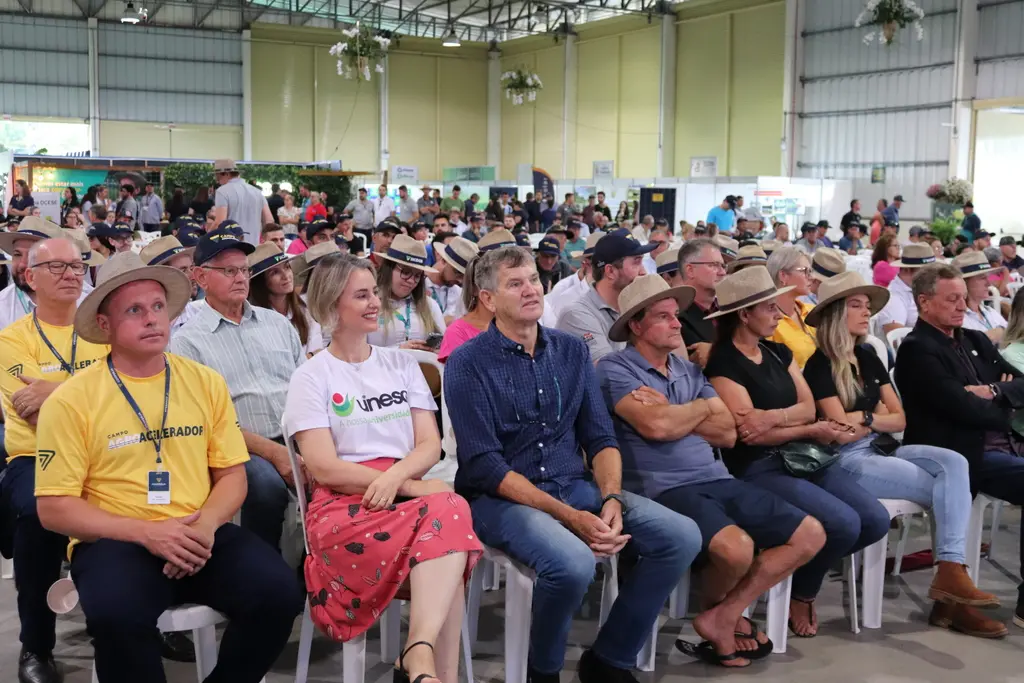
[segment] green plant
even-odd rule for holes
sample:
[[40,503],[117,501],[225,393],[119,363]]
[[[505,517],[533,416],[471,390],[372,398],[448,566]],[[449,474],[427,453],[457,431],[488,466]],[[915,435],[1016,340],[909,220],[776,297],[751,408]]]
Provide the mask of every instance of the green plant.
[[[290,183],[296,193],[300,184],[304,185],[312,191],[326,192],[328,196],[328,204],[340,207],[346,206],[351,198],[351,184],[348,177],[331,175],[302,175],[303,166],[294,165],[239,164],[240,176],[246,180],[258,183]],[[175,186],[179,186],[184,189],[186,197],[192,197],[200,187],[207,186],[214,182],[210,164],[179,163],[166,166],[163,170],[163,195],[168,202]]]
[[868,0],[864,9],[855,21],[855,27],[870,25],[879,27],[864,36],[863,41],[867,46],[877,39],[880,44],[889,45],[893,42],[897,27],[902,28],[912,25],[915,31],[917,40],[922,40],[924,36],[924,30],[920,20],[925,16],[924,11],[912,0]]
[[962,218],[957,219],[954,214],[935,217],[929,225],[931,231],[942,241],[943,245],[947,245],[951,243],[958,233],[959,235]]
[[348,42],[340,42],[332,46],[329,51],[330,56],[337,57],[337,73],[350,80],[354,75],[367,81],[371,81],[370,64],[374,64],[374,70],[378,73],[384,73],[383,61],[386,57],[390,39],[383,35],[379,35],[370,27],[358,23],[354,26],[341,32],[348,38]]

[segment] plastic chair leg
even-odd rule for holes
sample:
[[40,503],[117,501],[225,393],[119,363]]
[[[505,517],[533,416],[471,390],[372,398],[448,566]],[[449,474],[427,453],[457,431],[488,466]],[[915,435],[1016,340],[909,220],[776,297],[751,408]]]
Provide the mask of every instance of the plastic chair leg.
[[217,661],[217,652],[216,631],[214,625],[192,630],[196,657],[196,667],[199,681],[204,681],[215,668]]
[[[895,553],[894,564],[892,575],[899,576],[901,570],[902,560],[905,554],[906,544],[912,524],[911,518],[901,518],[897,518],[900,532]],[[874,628],[869,626],[865,625],[867,628]]]
[[343,683],[364,683],[365,674],[366,644],[365,633],[356,638],[347,642],[343,646],[343,664],[342,679]]
[[611,557],[605,565],[605,569],[603,580],[599,619],[599,626],[605,623],[618,596],[619,589],[617,569],[618,571],[618,557]]
[[307,599],[300,627],[300,635],[296,668],[295,683],[306,683],[308,675],[308,671],[311,647],[314,631],[314,625],[311,618],[311,609]]
[[485,559],[481,559],[475,568],[470,578],[466,607],[466,619],[470,643],[474,645],[477,643],[479,617],[485,575],[489,569],[485,564],[492,564]]
[[385,662],[393,662],[398,659],[401,647],[401,600],[392,600],[379,620],[381,639],[381,659]]
[[789,606],[791,597],[792,577],[790,576],[770,589],[768,594],[767,619],[767,634],[774,644],[773,653],[785,653],[787,646],[789,611]]
[[482,560],[483,566],[483,588],[487,591],[494,591],[500,589],[501,566],[494,562],[486,560]]
[[[464,615],[461,630],[461,635],[463,660],[467,683],[474,683],[474,677],[472,659],[472,641],[470,637],[468,619],[468,615]],[[296,683],[300,683],[297,679]]]
[[660,618],[656,618],[651,631],[650,637],[646,639],[640,651],[637,656],[636,667],[639,671],[649,672],[654,671],[655,667],[656,651],[658,636],[660,629]]
[[972,507],[972,511],[968,529],[966,549],[970,577],[976,586],[979,586],[981,551],[985,510],[992,500],[982,494],[976,496]]
[[526,683],[530,633],[532,618],[533,588],[533,580],[510,568],[506,576],[505,624],[505,683]]
[[689,568],[680,579],[674,591],[670,594],[669,601],[669,615],[671,619],[683,619],[687,615],[691,576]]
[[0,558],[0,576],[4,579],[14,579],[14,568],[13,559]]
[[870,629],[877,629],[881,627],[887,543],[887,538],[883,537],[882,539],[863,550],[863,626]]
[[997,533],[999,529],[1001,513],[1005,504],[1004,501],[998,500],[993,503],[991,518],[991,524],[989,536],[989,546],[988,557],[992,558],[995,552],[997,537]]

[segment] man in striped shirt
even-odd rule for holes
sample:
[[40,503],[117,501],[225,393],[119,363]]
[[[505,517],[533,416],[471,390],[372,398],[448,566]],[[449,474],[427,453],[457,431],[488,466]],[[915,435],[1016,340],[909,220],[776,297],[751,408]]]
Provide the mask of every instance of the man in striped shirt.
[[245,465],[249,491],[242,507],[242,524],[276,548],[279,544],[292,476],[289,457],[282,438],[281,421],[289,382],[292,374],[305,357],[298,335],[287,318],[269,309],[251,306],[247,300],[249,284],[246,256],[255,249],[231,230],[222,228],[202,236],[194,254],[194,276],[206,293],[206,306],[172,338],[169,350],[209,366],[221,374],[227,383],[251,459]]

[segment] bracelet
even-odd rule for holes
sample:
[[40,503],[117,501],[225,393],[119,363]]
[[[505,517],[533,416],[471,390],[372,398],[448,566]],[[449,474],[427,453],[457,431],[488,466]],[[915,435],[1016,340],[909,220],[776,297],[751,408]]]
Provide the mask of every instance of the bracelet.
[[788,409],[782,409],[782,413],[784,420],[783,427],[787,427],[788,425],[788,416],[786,410]]

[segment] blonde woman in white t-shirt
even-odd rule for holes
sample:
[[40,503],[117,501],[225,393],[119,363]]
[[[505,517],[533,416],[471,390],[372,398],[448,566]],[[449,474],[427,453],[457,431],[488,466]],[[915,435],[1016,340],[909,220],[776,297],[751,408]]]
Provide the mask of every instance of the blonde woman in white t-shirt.
[[440,481],[420,479],[440,458],[440,440],[434,417],[436,404],[414,357],[401,350],[371,346],[367,336],[376,330],[380,304],[371,263],[345,254],[327,255],[314,271],[307,291],[311,314],[330,335],[330,346],[298,369],[291,379],[285,410],[286,437],[295,439],[311,478],[313,491],[305,522],[311,550],[304,567],[313,620],[333,639],[345,642],[365,633],[394,598],[411,600],[408,643],[397,664],[394,680],[457,683],[465,584],[482,549],[473,529],[468,503]]
[[378,331],[369,334],[369,342],[376,346],[395,347],[436,352],[446,327],[440,306],[426,292],[425,274],[438,272],[428,265],[425,244],[405,235],[397,235],[387,251],[377,253],[381,265],[377,275],[377,284],[380,292],[381,308]]

